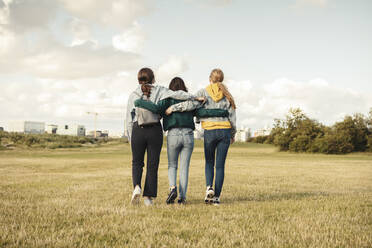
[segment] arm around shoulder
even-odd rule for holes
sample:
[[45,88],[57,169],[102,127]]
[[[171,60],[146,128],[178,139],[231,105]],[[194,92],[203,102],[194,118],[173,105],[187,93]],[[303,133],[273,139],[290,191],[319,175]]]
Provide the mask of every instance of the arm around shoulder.
[[188,101],[184,101],[170,106],[173,112],[183,112],[192,111],[196,109],[201,107],[203,105],[199,102],[194,100],[193,101],[189,100]]
[[187,92],[181,90],[175,91],[169,89],[163,86],[158,86],[161,93],[160,96],[160,100],[162,100],[168,98],[172,98],[178,100],[190,100],[194,98],[195,97],[191,94]]
[[161,110],[159,106],[159,105],[156,104],[150,101],[145,100],[141,99],[137,99],[135,102],[135,106],[138,107],[146,109],[152,112],[157,114],[161,114]]
[[210,109],[200,108],[196,110],[196,117],[200,118],[217,117],[229,117],[229,112],[227,110],[223,109]]

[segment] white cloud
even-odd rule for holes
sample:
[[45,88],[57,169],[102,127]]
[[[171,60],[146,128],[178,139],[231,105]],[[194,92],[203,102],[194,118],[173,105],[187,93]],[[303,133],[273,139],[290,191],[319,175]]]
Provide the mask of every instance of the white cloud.
[[[102,114],[102,120],[110,127],[117,128],[123,120],[124,107],[129,94],[137,85],[135,75],[139,65],[140,53],[144,40],[144,35],[142,29],[136,22],[137,18],[146,14],[151,10],[152,2],[147,0],[110,0],[106,1],[84,0],[79,1],[71,0],[60,0],[56,1],[44,0],[0,0],[0,81],[2,88],[0,95],[1,126],[7,120],[17,119],[38,120],[49,122],[70,122],[87,124],[86,111],[95,111]],[[111,35],[115,37],[113,44],[109,42]]]
[[[1,0],[0,19],[4,25],[0,26],[0,73],[10,74],[14,73],[31,75],[40,78],[48,78],[71,79],[99,77],[122,71],[130,71],[138,68],[140,55],[136,54],[141,50],[144,39],[143,33],[138,25],[131,27],[137,17],[146,13],[149,8],[147,1],[120,1],[116,0],[104,1],[97,1],[85,0],[79,1],[61,0],[61,2],[45,0],[33,0],[5,1]],[[122,32],[121,39],[115,39],[116,48],[111,44],[99,44],[94,34],[93,29],[103,30],[107,29],[111,32]],[[68,21],[67,29],[63,26],[58,27],[58,22]],[[63,32],[63,40],[55,34]],[[57,20],[57,12],[64,18]]]
[[291,6],[294,8],[299,8],[314,7],[318,7],[323,8],[327,6],[329,2],[329,0],[296,0],[294,4]]
[[146,15],[150,10],[152,6],[150,0],[138,0],[134,1],[130,0],[108,0],[104,1],[88,0],[58,0],[62,3],[66,10],[76,17],[83,19],[91,23],[95,23],[123,29],[131,26],[134,21],[140,16]]
[[[24,32],[36,29],[43,29],[47,28],[47,24],[54,18],[57,10],[57,6],[55,2],[47,0],[20,0],[16,1],[7,1],[5,4],[5,14],[7,15],[5,27],[11,30],[18,32]],[[0,16],[2,15],[0,12]]]
[[6,126],[8,120],[37,120],[49,123],[55,123],[59,124],[68,123],[81,123],[92,129],[91,119],[85,112],[90,111],[100,113],[98,125],[100,129],[109,129],[118,131],[122,130],[122,126],[125,106],[129,95],[137,86],[135,75],[131,75],[116,77],[104,77],[92,79],[66,80],[44,79],[35,79],[30,82],[22,80],[13,79],[5,84],[0,81],[3,85],[0,100],[0,111],[1,115],[0,126]]
[[[38,79],[29,82],[12,80],[6,84],[0,81],[3,86],[0,96],[0,112],[2,116],[0,126],[4,125],[4,120],[21,119],[60,123],[80,123],[85,125],[89,128],[93,128],[91,119],[85,112],[92,111],[100,113],[98,127],[102,129],[111,129],[117,131],[123,130],[124,113],[129,94],[137,87],[136,73],[123,73],[119,75],[89,79],[70,80]],[[301,107],[309,116],[327,124],[331,124],[342,119],[347,114],[352,114],[356,112],[366,113],[372,105],[372,101],[365,93],[341,88],[322,79],[316,79],[305,82],[300,82],[283,78],[261,86],[256,86],[250,80],[242,81],[227,80],[226,84],[233,95],[237,105],[237,111],[238,127],[249,127],[254,130],[273,124],[274,118],[284,118],[290,107]],[[191,92],[195,92],[196,88],[189,85]],[[177,63],[168,61],[163,67],[167,64]]]
[[12,47],[13,47],[16,41],[15,40],[15,36],[11,33],[5,29],[0,26],[0,55],[4,56],[6,54],[10,53],[11,50],[12,52]]
[[[46,78],[74,79],[83,78],[99,77],[124,70],[131,70],[137,68],[139,56],[135,54],[118,51],[112,47],[108,46],[97,48],[96,44],[91,42],[86,42],[80,45],[76,45],[72,47],[66,46],[51,40],[47,40],[47,42],[43,41],[38,42],[32,49],[26,50],[19,41],[19,46],[15,46],[14,52],[10,53],[0,57],[0,73],[11,73],[9,72],[24,73],[37,77]],[[9,46],[9,42],[0,40],[0,50],[8,50],[1,47],[5,46]],[[28,41],[24,40],[25,44]]]
[[0,25],[5,25],[9,23],[9,6],[7,2],[3,2],[3,0],[0,0]]
[[69,23],[69,28],[73,36],[72,39],[71,46],[81,45],[88,41],[92,42],[98,45],[98,43],[93,37],[88,23],[84,21],[77,18],[73,18]]
[[229,4],[230,4],[234,1],[232,0],[186,0],[187,2],[196,3],[201,6],[205,6],[203,7],[210,6],[223,6]]
[[138,53],[142,50],[144,43],[145,37],[144,32],[141,27],[138,23],[135,23],[134,26],[120,34],[116,35],[112,37],[112,43],[115,48],[122,51],[127,52],[134,52]]
[[158,69],[155,71],[156,81],[160,82],[161,83],[166,82],[170,82],[170,80],[174,77],[179,76],[183,73],[188,70],[189,67],[185,57],[174,56],[170,56],[167,61],[160,65]]
[[365,93],[338,87],[330,83],[323,79],[316,79],[305,82],[300,82],[282,78],[261,87],[255,87],[249,82],[229,81],[226,83],[235,98],[237,105],[238,126],[243,126],[250,127],[254,129],[273,124],[274,118],[284,118],[290,107],[298,107],[305,111],[309,117],[313,118],[328,125],[340,120],[347,114],[352,114],[356,112],[363,113],[367,113],[368,109],[372,106],[372,101]]

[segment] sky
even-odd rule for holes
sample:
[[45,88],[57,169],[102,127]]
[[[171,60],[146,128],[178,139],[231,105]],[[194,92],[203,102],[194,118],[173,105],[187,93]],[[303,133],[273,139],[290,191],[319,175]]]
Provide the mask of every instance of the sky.
[[84,124],[88,130],[93,129],[93,117],[86,112],[98,112],[97,128],[115,133],[123,133],[126,105],[129,95],[137,86],[136,74],[141,67],[149,67],[154,70],[157,84],[168,86],[171,79],[176,76],[183,77],[190,92],[194,92],[208,85],[209,72],[214,68],[221,68],[225,74],[225,81],[236,101],[238,126],[254,130],[271,126],[274,118],[284,118],[290,107],[300,107],[310,117],[328,125],[341,120],[346,115],[357,113],[367,114],[372,104],[372,0],[267,0],[263,1],[243,0],[86,0],[0,0],[0,126],[7,128],[9,122],[16,120],[42,121],[48,124]]

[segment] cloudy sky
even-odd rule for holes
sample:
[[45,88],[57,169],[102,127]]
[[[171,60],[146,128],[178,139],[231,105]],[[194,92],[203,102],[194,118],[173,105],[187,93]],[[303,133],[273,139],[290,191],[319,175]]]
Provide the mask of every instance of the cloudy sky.
[[372,0],[267,0],[263,1],[243,0],[80,0],[0,0],[0,126],[6,127],[10,120],[32,120],[58,124],[71,123],[85,124],[88,129],[93,129],[93,116],[86,115],[87,111],[99,112],[98,128],[119,132],[123,130],[125,109],[128,96],[137,85],[136,73],[143,66],[152,67],[156,73],[157,83],[167,87],[173,76],[182,76],[192,92],[206,86],[211,69],[218,67],[225,71],[226,82],[236,99],[238,110],[238,125],[256,129],[272,124],[273,118],[282,118],[290,107],[300,107],[310,116],[326,124],[340,120],[344,115],[358,112],[367,113],[372,104]]

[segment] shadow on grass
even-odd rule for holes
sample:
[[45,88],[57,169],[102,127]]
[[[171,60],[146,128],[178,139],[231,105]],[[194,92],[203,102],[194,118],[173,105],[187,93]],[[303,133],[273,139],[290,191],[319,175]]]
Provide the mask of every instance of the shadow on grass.
[[[325,192],[286,192],[282,193],[254,194],[243,196],[244,195],[232,196],[227,193],[223,195],[221,199],[221,203],[226,204],[233,204],[247,202],[269,202],[289,200],[299,200],[311,198],[315,199],[319,197],[326,197],[330,195],[329,193]],[[204,205],[204,197],[199,199],[188,199],[187,203],[192,205],[197,204]]]
[[329,193],[323,192],[285,192],[287,193],[265,194],[259,194],[243,196],[232,197],[226,196],[223,201],[226,203],[247,202],[269,202],[273,201],[294,200],[300,200],[308,198],[315,198],[320,197],[329,196]]

